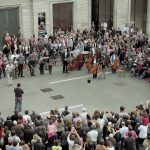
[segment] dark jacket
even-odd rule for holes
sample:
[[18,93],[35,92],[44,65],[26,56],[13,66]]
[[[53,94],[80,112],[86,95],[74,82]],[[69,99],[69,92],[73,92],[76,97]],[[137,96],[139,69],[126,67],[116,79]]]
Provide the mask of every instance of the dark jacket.
[[129,137],[125,139],[125,150],[136,150],[136,141],[134,137]]
[[61,145],[63,146],[68,145],[67,138],[67,137],[69,133],[68,131],[64,131],[63,133],[62,131],[61,140]]
[[45,145],[41,142],[38,142],[34,143],[34,150],[45,150]]

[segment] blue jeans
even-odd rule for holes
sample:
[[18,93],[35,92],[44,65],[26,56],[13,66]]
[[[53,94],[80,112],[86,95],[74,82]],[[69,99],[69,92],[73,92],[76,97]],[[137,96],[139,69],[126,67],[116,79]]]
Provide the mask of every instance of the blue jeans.
[[15,110],[20,111],[22,111],[22,100],[16,99],[15,100]]

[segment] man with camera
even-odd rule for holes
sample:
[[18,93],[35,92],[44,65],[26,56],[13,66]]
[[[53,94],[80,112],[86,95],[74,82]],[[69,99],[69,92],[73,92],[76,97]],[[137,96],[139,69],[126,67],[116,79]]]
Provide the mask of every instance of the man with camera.
[[69,146],[69,150],[72,150],[74,146],[82,147],[80,146],[81,144],[81,139],[79,135],[73,126],[71,129],[71,131],[68,136],[67,139],[68,144]]

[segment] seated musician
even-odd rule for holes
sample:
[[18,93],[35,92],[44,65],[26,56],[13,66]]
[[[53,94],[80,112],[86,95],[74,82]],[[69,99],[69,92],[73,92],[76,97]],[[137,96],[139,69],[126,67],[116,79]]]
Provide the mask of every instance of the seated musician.
[[92,67],[93,59],[94,58],[89,56],[89,58],[87,58],[85,62],[85,66],[88,71],[88,73],[89,73]]
[[73,71],[75,68],[75,58],[72,52],[70,56],[68,59],[68,69],[69,71]]
[[83,66],[83,57],[81,53],[76,57],[75,64],[75,66],[77,70],[80,70]]

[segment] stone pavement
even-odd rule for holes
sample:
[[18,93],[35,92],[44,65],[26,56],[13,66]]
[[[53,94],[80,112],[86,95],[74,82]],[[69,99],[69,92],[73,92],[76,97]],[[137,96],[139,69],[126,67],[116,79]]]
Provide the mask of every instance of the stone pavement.
[[140,103],[145,103],[150,97],[150,83],[143,80],[139,80],[135,78],[131,78],[127,74],[125,78],[124,77],[120,77],[116,74],[109,74],[106,76],[106,80],[92,79],[91,83],[87,83],[88,75],[87,71],[83,69],[79,71],[74,71],[70,73],[66,74],[62,74],[62,66],[59,65],[54,67],[52,75],[48,75],[48,71],[45,71],[45,75],[39,75],[39,70],[37,68],[35,77],[30,77],[28,67],[25,72],[25,77],[14,80],[13,87],[7,87],[7,80],[5,79],[0,80],[0,110],[3,114],[5,116],[12,114],[14,110],[14,94],[13,90],[17,83],[20,82],[25,93],[23,96],[23,111],[26,109],[30,110],[34,110],[39,113],[42,113],[42,115],[46,115],[48,111],[55,108],[55,107],[60,108],[64,108],[65,105],[71,106],[70,111],[81,111],[81,108],[86,107],[89,113],[93,112],[95,109],[99,109],[100,111],[111,110],[118,112],[121,105],[124,105],[129,111],[135,108],[136,105]]

